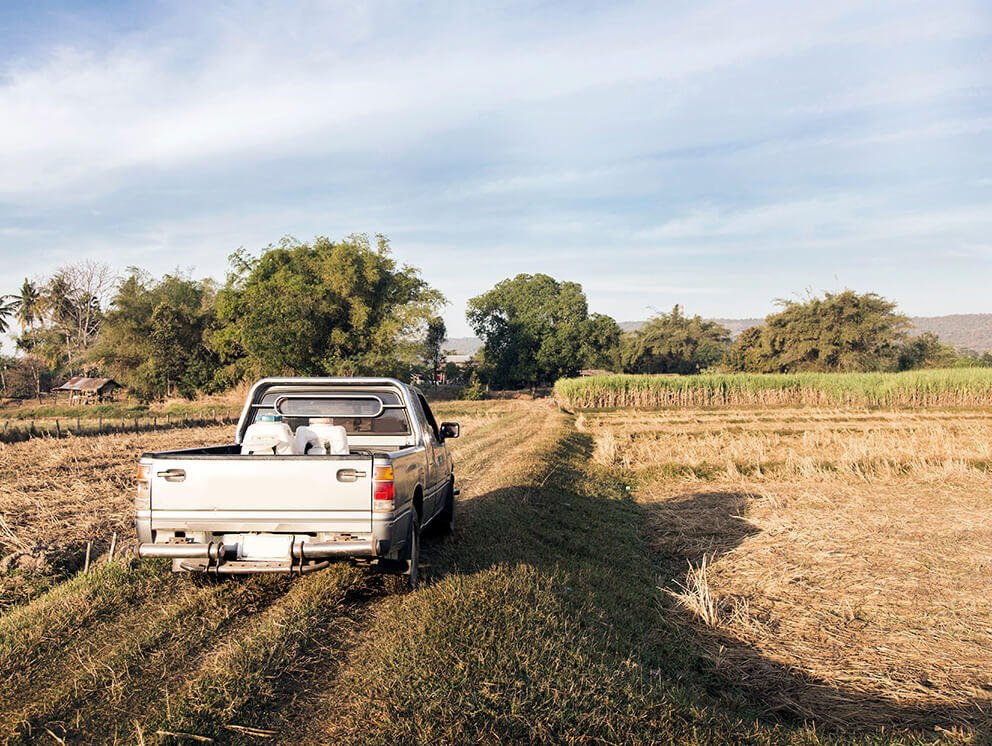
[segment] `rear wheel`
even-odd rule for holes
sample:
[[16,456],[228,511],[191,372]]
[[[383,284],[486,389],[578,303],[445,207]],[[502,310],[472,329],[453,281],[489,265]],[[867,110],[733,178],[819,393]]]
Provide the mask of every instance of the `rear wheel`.
[[421,517],[419,511],[414,509],[411,519],[407,547],[407,567],[404,573],[407,579],[407,584],[410,590],[416,589],[419,579],[419,562],[421,539]]

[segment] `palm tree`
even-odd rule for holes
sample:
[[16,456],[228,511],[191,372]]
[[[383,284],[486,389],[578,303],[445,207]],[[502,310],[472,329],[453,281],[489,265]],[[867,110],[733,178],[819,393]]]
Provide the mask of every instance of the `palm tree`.
[[2,295],[0,298],[0,334],[6,333],[10,328],[7,318],[14,314],[17,304],[13,297],[8,295]]
[[42,297],[36,286],[25,278],[19,295],[14,296],[17,307],[17,319],[23,331],[33,330],[34,325],[41,315],[41,309]]

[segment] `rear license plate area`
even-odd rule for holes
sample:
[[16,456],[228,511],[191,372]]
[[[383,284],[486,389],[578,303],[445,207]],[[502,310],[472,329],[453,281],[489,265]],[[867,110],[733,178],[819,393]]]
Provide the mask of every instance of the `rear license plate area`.
[[293,536],[247,534],[243,534],[239,537],[237,557],[240,560],[290,560],[293,540]]

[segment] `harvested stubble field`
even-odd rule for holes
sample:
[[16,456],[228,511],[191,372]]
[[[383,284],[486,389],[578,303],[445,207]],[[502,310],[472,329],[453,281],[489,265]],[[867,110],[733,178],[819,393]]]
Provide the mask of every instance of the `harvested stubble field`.
[[[743,604],[748,592],[785,598],[797,575],[792,545],[757,551],[738,595],[727,595],[716,577],[726,559],[775,534],[757,524],[758,508],[745,520],[733,516],[752,501],[773,500],[784,511],[772,517],[786,540],[805,517],[830,518],[841,533],[851,527],[828,503],[798,499],[795,490],[772,491],[766,474],[775,458],[758,458],[763,473],[747,475],[746,460],[761,444],[742,446],[734,479],[644,466],[628,445],[621,413],[586,413],[579,422],[542,401],[438,403],[438,415],[462,422],[463,437],[452,443],[461,495],[456,535],[424,544],[426,584],[413,594],[395,593],[388,579],[344,563],[299,579],[260,577],[219,581],[171,575],[159,562],[97,561],[88,575],[63,569],[45,586],[7,597],[0,618],[0,741],[47,743],[356,743],[654,743],[689,744],[980,743],[988,735],[965,704],[978,680],[968,672],[951,682],[962,696],[951,703],[937,700],[922,731],[872,729],[870,714],[888,695],[876,697],[859,678],[838,679],[833,690],[847,692],[858,720],[831,731],[835,702],[811,711],[816,723],[798,720],[785,699],[823,682],[774,662],[792,653],[775,627],[776,605],[763,617],[760,597]],[[5,550],[119,534],[130,543],[131,472],[140,451],[222,441],[231,435],[231,427],[0,445],[0,510],[7,524]],[[669,594],[686,581],[686,558],[698,566],[704,553],[710,560],[704,577],[714,592],[707,625]],[[905,485],[900,476],[879,478],[825,472],[827,497],[867,500],[857,488]],[[964,545],[949,523],[925,555],[931,586],[947,581],[941,558]],[[638,413],[639,435],[665,430],[665,417],[683,418],[672,428],[703,433],[706,414]],[[951,607],[965,596],[941,596],[942,631],[953,636],[962,620],[980,620],[976,605]],[[888,657],[862,652],[875,672],[902,665],[904,651],[897,639]],[[984,484],[978,435],[974,437],[963,480]],[[962,662],[980,663],[970,643],[988,636],[974,625],[960,650]],[[978,414],[932,425],[964,431],[984,427]],[[849,616],[863,626],[871,596],[864,594]],[[765,428],[771,438],[787,437],[775,430],[803,429],[804,410],[791,425]],[[906,599],[925,607],[933,596],[928,585]],[[962,501],[976,516],[973,528],[988,520],[983,505]],[[912,542],[880,524],[877,538]],[[743,658],[719,650],[734,635]],[[696,464],[713,462],[714,443],[698,453]],[[931,495],[943,495],[948,480],[926,482]],[[731,625],[738,618],[756,626],[750,637]],[[741,412],[741,425],[774,412]],[[851,625],[831,621],[827,634],[839,635]],[[937,666],[928,675],[938,688],[946,682]],[[854,553],[857,547],[833,543],[831,551]],[[967,582],[978,582],[986,570],[972,568]],[[721,480],[739,487],[720,497]],[[858,555],[860,563],[881,561],[881,555]],[[5,573],[3,582],[33,573]],[[738,486],[760,482],[762,493]],[[938,633],[924,644],[943,645]],[[764,699],[769,686],[782,695]]]
[[579,427],[595,437],[595,461],[629,475],[651,516],[653,544],[684,570],[667,589],[712,663],[730,676],[748,681],[769,707],[839,727],[970,725],[988,723],[992,706],[992,412],[988,411],[751,408],[590,411],[579,416]]

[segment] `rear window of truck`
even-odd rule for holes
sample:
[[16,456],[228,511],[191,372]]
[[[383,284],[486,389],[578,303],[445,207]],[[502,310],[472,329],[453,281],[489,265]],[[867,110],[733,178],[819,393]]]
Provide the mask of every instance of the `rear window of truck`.
[[255,408],[254,421],[263,415],[278,414],[294,430],[300,426],[310,424],[311,418],[331,419],[331,424],[343,426],[349,435],[409,435],[411,431],[409,426],[406,411],[397,393],[389,391],[369,393],[269,391]]

